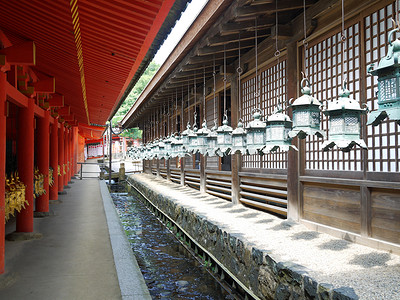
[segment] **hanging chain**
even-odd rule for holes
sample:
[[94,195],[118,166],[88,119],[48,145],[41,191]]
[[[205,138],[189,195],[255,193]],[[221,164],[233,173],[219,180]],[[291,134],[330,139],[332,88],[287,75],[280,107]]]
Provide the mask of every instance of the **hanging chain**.
[[239,113],[239,122],[240,122],[242,118],[241,101],[241,76],[243,69],[242,71],[241,64],[241,33],[239,30],[238,49],[238,66],[237,70],[238,76],[238,88],[239,106],[238,105]]
[[181,93],[182,104],[181,113],[181,118],[182,116],[181,125],[181,132],[183,132],[182,128],[183,129],[184,129],[183,126],[184,122],[183,117],[184,119],[184,88],[182,84]]
[[308,48],[307,33],[306,14],[306,4],[305,0],[303,0],[303,8],[304,34],[303,46],[304,48],[304,68],[303,66],[304,73],[304,77],[307,78],[308,74]]
[[[277,72],[279,78],[280,64],[280,52],[278,46],[278,29],[279,25],[278,20],[278,1],[275,1],[276,7],[276,23],[275,42],[275,47],[276,49],[275,54],[274,54],[277,59]],[[277,92],[277,90],[275,90],[275,94],[277,107],[278,108],[280,104],[279,96]]]
[[216,79],[215,62],[215,56],[214,54],[213,61],[213,95],[214,113],[214,124],[216,127],[217,122],[216,109]]
[[188,83],[187,89],[188,95],[188,100],[187,98],[188,108],[188,124],[190,124],[190,104],[189,99],[190,95],[188,94],[190,94],[189,81]]
[[258,80],[258,34],[257,36],[258,32],[257,17],[255,19],[255,91],[254,95],[255,99],[255,106],[259,108],[260,108],[260,96]]
[[197,96],[196,78],[196,72],[194,72],[194,113],[195,117],[193,118],[195,118],[194,123],[196,122],[196,116],[197,116],[196,112]]
[[[226,73],[226,46],[224,43],[224,75],[223,79],[224,85],[224,118],[227,114],[226,105],[226,84],[227,80]],[[214,88],[215,90],[215,87]]]
[[175,111],[176,115],[176,132],[179,132],[178,125],[178,99],[177,88],[176,91],[176,107]]
[[203,101],[203,119],[206,120],[206,87],[205,70],[205,66],[203,69],[203,96],[204,94]]
[[342,49],[342,74],[344,75],[342,79],[342,89],[344,90],[345,88],[343,83],[346,81],[347,81],[347,66],[345,71],[345,60],[347,65],[347,58],[348,60],[347,53],[347,45],[346,41],[345,24],[345,19],[344,4],[344,0],[342,0],[342,5],[341,9],[342,13],[342,31],[341,35]]
[[396,0],[395,3],[395,19],[392,19],[395,30],[397,26],[397,31],[400,31],[400,27],[399,10],[399,4],[400,0]]

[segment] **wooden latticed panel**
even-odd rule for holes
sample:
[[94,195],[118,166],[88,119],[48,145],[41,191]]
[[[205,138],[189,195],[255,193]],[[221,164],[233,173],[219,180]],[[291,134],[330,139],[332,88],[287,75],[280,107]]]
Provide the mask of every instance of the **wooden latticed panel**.
[[[263,69],[261,71],[258,75],[258,84],[260,91],[260,95],[259,100],[256,100],[255,94],[256,90],[256,83],[255,76],[250,77],[243,81],[241,86],[242,98],[242,116],[245,126],[253,120],[253,109],[259,107],[261,108],[264,118],[273,113],[279,103],[286,113],[287,104],[286,77],[286,60],[282,58],[279,62],[277,61]],[[243,163],[242,168],[249,168],[287,169],[287,152],[277,151],[279,152],[272,153],[265,155],[245,155],[242,159]]]
[[[255,75],[241,82],[241,95],[242,93],[241,102],[241,116],[245,127],[253,118],[253,109],[257,107],[257,103],[256,103],[254,94],[256,90],[255,79]],[[244,155],[242,158],[242,168],[261,168],[261,160],[260,155]]]
[[[399,142],[400,138],[399,131],[399,127],[395,121],[386,119],[380,126],[367,126],[367,143],[369,148],[368,153],[368,171],[373,172],[400,172],[400,153]],[[388,41],[388,32],[393,29],[393,25],[392,18],[395,18],[395,5],[391,4],[371,14],[364,18],[365,46],[366,51],[365,56],[366,64],[369,65],[374,62],[375,68],[382,57],[386,56]],[[378,108],[376,93],[377,89],[377,77],[367,76],[366,81],[366,87],[367,104],[370,110],[374,110]]]
[[[217,95],[214,100],[214,97],[207,101],[206,104],[206,112],[207,128],[211,129],[214,125],[214,121],[216,118],[216,121],[217,127],[219,122],[218,117],[218,106],[219,100]],[[217,157],[207,157],[207,163],[206,168],[211,170],[218,170],[219,168],[219,158]],[[214,111],[214,104],[215,106],[215,114]]]
[[[307,50],[307,57],[308,75],[311,85],[311,90],[314,96],[325,105],[330,101],[337,99],[343,80],[347,77],[348,84],[348,88],[351,92],[351,97],[360,101],[360,66],[361,62],[360,53],[360,24],[356,23],[345,28],[347,48],[344,54],[343,51],[344,47],[341,38],[342,35],[339,28],[327,36],[311,42]],[[313,136],[306,139],[306,169],[327,170],[345,170],[358,171],[362,170],[361,155],[361,151],[358,147],[345,154],[336,148],[332,150],[324,152],[321,147],[322,139]],[[321,126],[323,130],[328,130],[328,119],[322,114]]]

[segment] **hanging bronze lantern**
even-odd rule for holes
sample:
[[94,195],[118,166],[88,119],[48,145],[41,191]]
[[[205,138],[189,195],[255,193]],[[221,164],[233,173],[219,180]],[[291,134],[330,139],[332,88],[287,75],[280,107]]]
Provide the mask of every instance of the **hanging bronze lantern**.
[[203,155],[205,155],[207,151],[208,145],[207,136],[212,132],[207,128],[207,124],[206,120],[203,120],[202,127],[201,129],[197,131],[197,148],[199,153]]
[[231,153],[238,153],[243,154],[241,155],[247,154],[246,143],[246,139],[247,131],[243,128],[243,124],[241,120],[239,120],[237,127],[232,133],[232,146]]
[[167,160],[171,155],[172,151],[172,145],[171,147],[172,142],[172,138],[171,137],[173,136],[167,136],[164,140],[165,148],[165,152],[164,156]]
[[197,140],[197,133],[198,129],[196,123],[194,123],[193,128],[193,130],[189,133],[188,138],[189,142],[189,146],[188,151],[193,154],[196,154],[198,150],[197,145],[198,145]]
[[207,137],[207,150],[205,155],[209,156],[211,157],[216,156],[216,151],[218,150],[217,139],[218,135],[216,131],[217,129],[216,123],[214,123],[214,125],[211,129]]
[[360,137],[361,130],[360,127],[360,123],[361,115],[367,113],[367,108],[362,109],[357,101],[349,97],[351,92],[346,88],[347,84],[346,80],[343,84],[343,88],[339,94],[338,100],[329,102],[328,108],[324,109],[323,113],[329,118],[328,125],[328,129],[329,139],[322,144],[323,151],[325,151],[330,149],[337,145],[339,149],[345,152],[349,152],[356,144],[367,150],[367,146],[364,141]]
[[394,33],[399,31],[399,29],[395,29],[390,32],[388,37],[389,43],[388,51],[386,56],[380,60],[378,67],[374,70],[372,70],[373,64],[368,67],[368,72],[374,76],[378,76],[378,90],[377,94],[378,98],[378,110],[372,111],[369,115],[367,125],[377,126],[387,117],[392,120],[396,120],[400,126],[400,39],[396,39],[393,43],[391,40]]
[[246,130],[247,128],[246,144],[247,152],[251,155],[256,154],[264,148],[265,144],[266,125],[261,119],[261,109],[253,109],[253,120],[247,125]]
[[297,151],[297,148],[291,144],[291,139],[288,135],[292,128],[292,122],[288,116],[282,112],[282,107],[278,106],[272,115],[268,116],[266,123],[266,140],[264,149],[261,152],[266,153],[277,151],[279,149],[283,151],[287,151],[291,148]]
[[227,116],[225,113],[223,121],[223,125],[221,126],[216,130],[217,134],[217,143],[218,149],[216,152],[217,155],[221,157],[225,155],[229,155],[232,145],[232,137],[231,135],[233,130],[231,126],[228,125],[228,121]]
[[301,82],[301,91],[303,95],[295,100],[291,105],[292,109],[293,117],[293,128],[289,133],[289,137],[293,138],[297,136],[298,138],[303,139],[308,135],[315,135],[321,138],[325,136],[324,132],[320,128],[320,113],[321,103],[315,98],[311,96],[311,90],[309,86],[309,82],[307,78],[303,78]]
[[182,140],[184,149],[189,153],[189,133],[190,135],[193,131],[191,130],[191,126],[189,122],[187,124],[186,131],[185,129],[182,133]]

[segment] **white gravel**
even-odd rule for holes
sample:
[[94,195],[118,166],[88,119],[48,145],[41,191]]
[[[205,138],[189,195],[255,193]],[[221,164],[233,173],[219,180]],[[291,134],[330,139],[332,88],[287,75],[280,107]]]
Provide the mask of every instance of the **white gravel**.
[[277,262],[292,262],[303,266],[307,269],[310,276],[320,283],[331,283],[335,288],[344,287],[351,287],[361,299],[400,299],[400,256],[353,243],[333,237],[329,235],[312,231],[301,224],[280,219],[272,215],[254,210],[241,205],[235,206],[225,200],[206,194],[201,194],[196,190],[182,186],[148,174],[133,175],[133,177],[159,193],[175,198],[176,202],[207,218],[211,222],[231,233],[240,233],[242,241],[254,244],[259,250],[268,250]]

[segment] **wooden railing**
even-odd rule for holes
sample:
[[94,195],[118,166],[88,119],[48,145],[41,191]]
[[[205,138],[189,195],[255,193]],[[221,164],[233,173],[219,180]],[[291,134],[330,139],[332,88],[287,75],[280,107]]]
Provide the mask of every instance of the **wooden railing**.
[[181,180],[181,176],[180,169],[176,168],[170,168],[170,179],[171,181],[179,184]]
[[206,171],[206,192],[212,195],[229,200],[230,201],[232,200],[231,189],[231,173],[229,172],[217,171]]
[[281,215],[287,217],[287,180],[285,175],[275,175],[239,173],[240,181],[240,202],[246,205]]
[[187,185],[198,190],[200,189],[200,171],[198,170],[185,170],[185,185]]
[[167,168],[163,167],[161,168],[160,166],[160,176],[165,179],[167,178]]

